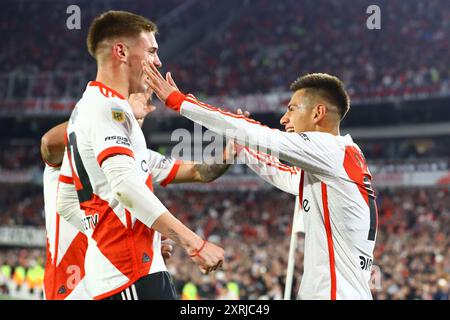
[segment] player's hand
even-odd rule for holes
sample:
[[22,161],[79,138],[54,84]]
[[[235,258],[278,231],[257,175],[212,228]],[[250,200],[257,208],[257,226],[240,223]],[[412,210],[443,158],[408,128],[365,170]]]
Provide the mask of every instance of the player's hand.
[[178,91],[179,91],[178,87],[174,81],[172,77],[171,72],[167,72],[166,75],[166,81]]
[[237,142],[236,144],[235,140],[229,140],[226,145],[226,147],[223,153],[223,163],[226,164],[232,164],[236,158],[238,153],[237,146]]
[[173,246],[167,242],[165,241],[168,241],[168,238],[164,236],[162,236],[161,241],[161,253],[164,259],[168,259],[171,257],[173,249]]
[[179,90],[172,77],[170,73],[166,74],[166,78],[163,77],[158,70],[153,64],[149,64],[143,60],[143,71],[146,76],[144,80],[147,86],[152,89],[161,101],[165,103],[170,94],[174,92]]
[[224,250],[220,247],[212,243],[205,240],[201,247],[188,253],[193,261],[198,265],[200,269],[203,274],[208,274],[213,271],[217,270],[217,269],[222,267],[224,259]]
[[243,115],[245,117],[249,118],[250,116],[250,112],[246,111],[242,111],[242,109],[238,108],[236,112],[239,115]]
[[145,117],[156,109],[156,106],[153,105],[151,101],[151,97],[153,93],[151,90],[148,90],[144,93],[134,93],[129,96],[128,101],[135,117],[139,121],[143,121]]

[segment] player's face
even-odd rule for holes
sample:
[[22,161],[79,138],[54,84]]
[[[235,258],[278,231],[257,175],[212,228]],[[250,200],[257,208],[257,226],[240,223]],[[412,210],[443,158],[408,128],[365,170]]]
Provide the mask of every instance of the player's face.
[[280,120],[280,122],[285,128],[285,132],[295,132],[297,133],[302,132],[313,131],[314,130],[313,113],[313,108],[311,108],[309,99],[305,96],[304,91],[298,89],[292,96],[287,108],[287,110]]
[[145,61],[150,64],[154,64],[159,69],[162,65],[162,64],[158,56],[158,46],[154,32],[142,32],[138,38],[134,39],[132,44],[129,49],[129,54],[128,61],[130,68],[130,93],[141,93],[146,91],[146,87],[144,81],[144,73],[142,67],[142,61]]

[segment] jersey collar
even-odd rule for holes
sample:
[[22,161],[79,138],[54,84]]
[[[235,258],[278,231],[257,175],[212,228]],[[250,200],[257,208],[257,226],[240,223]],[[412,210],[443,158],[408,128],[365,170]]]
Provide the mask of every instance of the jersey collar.
[[123,100],[126,100],[125,97],[115,90],[107,86],[101,82],[97,81],[90,81],[88,84],[88,86],[94,86],[99,88],[103,95],[105,91],[106,92],[111,92],[113,96],[115,96]]

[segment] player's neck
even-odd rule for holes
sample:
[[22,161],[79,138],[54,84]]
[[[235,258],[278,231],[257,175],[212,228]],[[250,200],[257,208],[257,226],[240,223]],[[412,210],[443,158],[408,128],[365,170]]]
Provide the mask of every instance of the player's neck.
[[340,130],[339,126],[328,127],[318,126],[317,126],[315,130],[315,131],[327,133],[337,136],[340,136]]
[[339,127],[335,127],[329,131],[330,133],[336,136],[340,136],[340,131]]
[[111,68],[107,68],[109,69],[99,67],[97,72],[96,81],[103,83],[104,85],[113,89],[122,95],[127,99],[129,95],[129,87],[128,80],[125,74],[119,70]]

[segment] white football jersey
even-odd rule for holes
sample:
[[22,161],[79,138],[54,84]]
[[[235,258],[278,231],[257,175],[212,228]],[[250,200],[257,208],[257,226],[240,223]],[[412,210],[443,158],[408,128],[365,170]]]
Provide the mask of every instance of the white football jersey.
[[60,217],[56,210],[56,203],[58,183],[73,183],[71,177],[60,172],[61,167],[46,164],[43,177],[44,199],[46,231],[47,235],[47,260],[45,268],[44,281],[44,294],[46,300],[59,300],[63,299],[70,300],[88,300],[92,299],[85,287],[85,280],[84,259],[87,246],[87,238],[72,225]]
[[113,155],[128,155],[135,159],[136,171],[149,188],[152,189],[152,170],[156,181],[160,181],[162,185],[169,183],[175,176],[180,163],[148,150],[143,133],[126,99],[117,92],[99,82],[91,81],[72,113],[67,130],[67,148],[71,170],[80,205],[85,214],[83,221],[85,233],[88,237],[88,247],[85,260],[86,286],[95,299],[102,299],[118,293],[145,275],[167,270],[161,254],[161,235],[142,223],[115,198],[101,167],[103,161]]
[[[301,168],[288,166],[282,163],[275,157],[260,151],[256,151],[248,147],[237,145],[238,158],[238,163],[245,164],[253,171],[264,180],[270,184],[283,191],[294,195],[298,198],[301,174]],[[297,232],[305,233],[304,224],[304,217],[303,210],[297,209],[293,214],[297,216],[292,220],[296,222],[296,224],[292,226],[295,230]]]
[[217,133],[235,139],[241,144],[256,149],[262,149],[268,153],[301,169],[289,168],[296,179],[286,178],[284,190],[298,195],[304,215],[305,235],[304,272],[298,298],[303,299],[372,299],[369,283],[370,279],[377,228],[377,210],[374,193],[371,187],[372,178],[362,152],[349,135],[339,136],[321,132],[289,133],[266,127],[254,120],[202,103],[192,96],[176,92],[169,97],[166,104],[186,117]]

